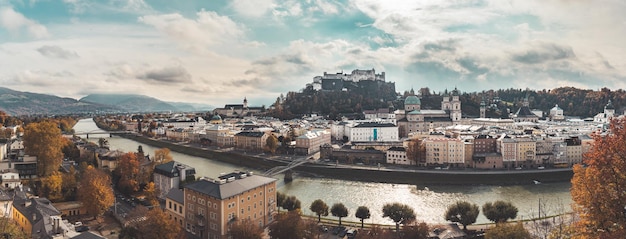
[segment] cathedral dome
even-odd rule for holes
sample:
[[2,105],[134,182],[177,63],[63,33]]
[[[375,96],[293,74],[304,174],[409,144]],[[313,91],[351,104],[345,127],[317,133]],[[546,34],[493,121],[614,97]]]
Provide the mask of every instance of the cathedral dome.
[[420,105],[421,103],[420,99],[416,96],[413,95],[409,96],[405,99],[404,103],[405,107],[407,105]]

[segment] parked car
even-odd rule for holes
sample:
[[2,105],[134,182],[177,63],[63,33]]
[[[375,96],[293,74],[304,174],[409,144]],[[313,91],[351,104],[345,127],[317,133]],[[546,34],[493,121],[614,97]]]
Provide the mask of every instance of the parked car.
[[89,227],[84,225],[80,226],[79,226],[75,228],[75,231],[78,232],[82,232],[89,231]]

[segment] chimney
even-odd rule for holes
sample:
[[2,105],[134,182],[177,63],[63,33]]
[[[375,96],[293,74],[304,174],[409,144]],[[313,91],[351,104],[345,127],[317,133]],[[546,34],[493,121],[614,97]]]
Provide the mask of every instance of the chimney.
[[37,216],[36,213],[33,213],[32,216],[32,220],[35,221],[37,220]]

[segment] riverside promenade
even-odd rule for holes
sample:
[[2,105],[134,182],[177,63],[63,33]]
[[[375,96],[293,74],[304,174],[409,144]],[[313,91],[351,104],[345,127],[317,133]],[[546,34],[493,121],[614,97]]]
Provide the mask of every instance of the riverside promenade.
[[[342,164],[312,163],[306,163],[293,169],[293,171],[305,176],[369,182],[436,185],[515,185],[539,183],[564,182],[569,182],[573,175],[571,168],[562,169],[522,170],[476,170],[472,169],[450,170],[433,170],[412,168],[363,166]],[[134,134],[116,134],[122,137],[156,147],[167,148],[176,152],[231,164],[261,171],[267,170],[275,167],[288,165],[290,161],[284,157],[271,156],[259,154],[251,155],[245,152],[218,150],[154,139]]]

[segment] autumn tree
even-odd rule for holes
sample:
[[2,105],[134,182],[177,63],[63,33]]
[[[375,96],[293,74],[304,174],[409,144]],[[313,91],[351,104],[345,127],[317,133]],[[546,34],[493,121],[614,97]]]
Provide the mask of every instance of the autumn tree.
[[408,141],[408,144],[406,148],[406,154],[408,159],[416,165],[425,160],[426,149],[421,140],[417,139],[412,139]]
[[401,238],[412,239],[425,239],[429,238],[428,236],[429,232],[429,228],[427,224],[423,222],[418,223],[414,222],[412,223],[404,226],[402,230],[401,237]]
[[336,203],[332,205],[331,210],[332,215],[338,217],[339,219],[339,225],[341,226],[342,223],[341,218],[346,217],[347,217],[349,213],[347,207],[342,203]]
[[466,201],[459,201],[454,204],[450,205],[447,209],[444,216],[447,221],[455,222],[463,224],[463,230],[467,230],[467,225],[470,225],[476,222],[477,217],[479,213],[479,209],[478,205],[470,203]]
[[67,173],[63,173],[62,176],[62,187],[63,199],[71,201],[75,200],[76,193],[76,189],[78,185],[77,181],[77,177],[78,175],[74,167],[75,166],[71,166],[69,172]]
[[365,206],[359,206],[356,211],[355,213],[355,217],[360,219],[361,223],[361,228],[365,227],[364,226],[364,221],[365,219],[369,219],[371,216],[371,214],[369,208]]
[[62,174],[58,171],[54,171],[48,176],[41,179],[41,191],[42,195],[52,201],[58,201],[63,199],[62,188]]
[[532,238],[531,234],[527,231],[521,223],[516,223],[512,224],[506,223],[499,223],[497,227],[492,228],[486,231],[485,235],[485,239],[527,239]]
[[265,151],[270,153],[273,154],[275,153],[279,145],[278,146],[278,141],[277,137],[273,134],[270,134],[268,138],[267,136],[266,142],[264,148]]
[[95,217],[101,215],[113,205],[115,199],[109,175],[100,170],[93,168],[92,166],[88,166],[84,172],[80,181],[78,193],[79,199],[83,204],[89,213]]
[[166,148],[163,148],[155,150],[154,155],[154,161],[158,164],[162,164],[167,163],[173,160],[170,149]]
[[27,236],[18,225],[11,218],[5,217],[0,217],[0,238],[28,238]]
[[118,164],[114,172],[119,179],[117,186],[120,191],[126,194],[130,194],[139,190],[139,162],[137,158],[135,153],[130,152],[128,153],[122,154],[118,160]]
[[275,223],[269,224],[269,236],[272,238],[288,239],[295,238],[303,238],[304,225],[301,217],[298,212],[293,211],[288,213],[278,214],[275,220]]
[[485,203],[482,208],[484,214],[486,218],[493,222],[498,223],[506,222],[507,220],[516,218],[518,211],[516,207],[509,202],[500,201],[496,201],[492,203],[490,202]]
[[383,206],[383,217],[388,217],[393,220],[396,225],[396,231],[400,232],[399,231],[399,224],[407,224],[414,221],[417,218],[412,208],[405,204],[397,203],[388,203]]
[[62,162],[63,155],[61,150],[63,146],[62,141],[61,131],[55,123],[48,121],[43,121],[36,123],[31,123],[26,126],[24,133],[24,145],[26,154],[37,156],[37,172],[38,176],[43,177],[50,176],[52,172],[57,171]]
[[145,215],[147,217],[144,221],[136,223],[136,227],[140,234],[140,239],[166,239],[177,238],[181,232],[181,228],[179,224],[168,216],[163,210],[158,207],[148,211]]
[[328,206],[325,202],[320,199],[316,199],[316,200],[312,202],[309,208],[311,211],[315,213],[318,217],[318,222],[322,221],[321,220],[321,216],[328,216],[329,214],[329,210]]
[[584,155],[584,163],[588,166],[575,165],[571,191],[574,211],[581,217],[574,229],[577,233],[590,238],[612,238],[611,235],[626,235],[626,144],[626,119],[620,118],[611,121],[609,134],[603,135],[597,134],[593,136],[594,143],[589,152]]
[[262,239],[263,229],[256,224],[251,221],[252,220],[246,219],[241,220],[237,219],[234,223],[229,224],[228,236],[231,238],[246,239]]
[[158,191],[159,191],[156,187],[154,182],[150,182],[144,186],[143,192],[145,197],[145,201],[146,199],[151,205],[156,206],[158,205],[158,201],[157,197],[159,193]]

